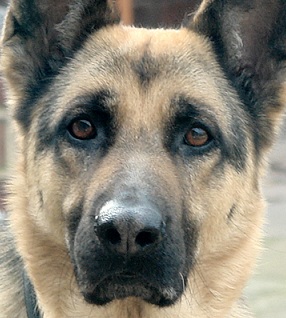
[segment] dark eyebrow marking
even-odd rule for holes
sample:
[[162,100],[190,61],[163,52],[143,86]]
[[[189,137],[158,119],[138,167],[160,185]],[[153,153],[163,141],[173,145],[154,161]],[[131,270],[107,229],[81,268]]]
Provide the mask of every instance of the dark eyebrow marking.
[[194,119],[199,118],[203,118],[210,121],[216,122],[217,120],[215,114],[214,116],[214,112],[210,111],[211,107],[204,104],[194,99],[190,99],[189,97],[183,95],[179,95],[174,97],[171,101],[171,108],[173,113],[178,117],[189,117]]
[[114,105],[116,104],[117,100],[115,92],[111,92],[110,90],[100,90],[95,92],[84,95],[79,96],[74,99],[67,104],[66,110],[63,116],[71,114],[73,117],[76,113],[87,112],[98,112],[105,113],[109,114],[115,111]]

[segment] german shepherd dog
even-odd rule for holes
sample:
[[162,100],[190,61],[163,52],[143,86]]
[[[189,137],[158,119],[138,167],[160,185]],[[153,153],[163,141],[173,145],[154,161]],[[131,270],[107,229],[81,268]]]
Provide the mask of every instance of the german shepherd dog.
[[11,183],[8,204],[8,220],[1,225],[0,316],[5,318],[34,317],[54,318],[73,317],[118,318],[231,318],[253,317],[244,306],[241,294],[255,262],[259,248],[264,205],[260,187],[266,155],[275,138],[286,102],[285,79],[286,41],[286,5],[284,0],[211,0],[203,2],[196,13],[179,29],[145,29],[121,25],[111,3],[101,0],[12,0],[7,14],[2,40],[1,65],[6,84],[9,107],[15,122],[18,142],[18,163]]

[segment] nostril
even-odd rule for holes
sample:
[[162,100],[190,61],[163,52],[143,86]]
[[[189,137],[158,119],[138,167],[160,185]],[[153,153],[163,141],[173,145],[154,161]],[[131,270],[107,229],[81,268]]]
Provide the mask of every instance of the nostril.
[[119,206],[112,201],[102,207],[99,213],[95,218],[94,228],[96,237],[102,249],[106,250],[106,252],[110,252],[128,256],[134,255],[140,252],[146,252],[153,248],[157,248],[158,246],[164,238],[166,233],[166,225],[162,219],[162,217],[158,211],[143,207],[128,208]]
[[135,241],[137,245],[142,246],[140,247],[145,247],[149,245],[153,245],[154,244],[160,240],[160,237],[159,232],[155,231],[141,231],[136,237]]
[[116,228],[110,228],[106,229],[103,235],[102,235],[104,240],[107,242],[111,243],[113,245],[119,244],[121,242],[121,238],[120,234],[117,230]]

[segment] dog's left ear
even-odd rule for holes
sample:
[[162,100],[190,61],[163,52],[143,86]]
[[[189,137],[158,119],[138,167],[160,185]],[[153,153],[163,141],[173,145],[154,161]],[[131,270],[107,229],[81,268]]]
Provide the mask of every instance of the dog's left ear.
[[280,118],[286,99],[285,85],[286,75],[286,2],[282,0],[204,0],[190,23],[190,28],[210,39],[220,63],[226,74],[237,90],[248,109],[258,128],[257,134],[262,138],[258,139],[262,144],[257,147],[271,143],[274,131]]

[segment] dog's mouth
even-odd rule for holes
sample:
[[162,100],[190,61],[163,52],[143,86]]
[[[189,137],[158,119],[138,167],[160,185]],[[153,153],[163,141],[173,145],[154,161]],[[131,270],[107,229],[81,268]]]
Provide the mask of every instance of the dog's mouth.
[[137,274],[130,272],[122,272],[122,273],[110,275],[103,279],[91,291],[83,292],[84,299],[89,303],[97,305],[104,305],[116,299],[122,299],[130,297],[134,297],[142,299],[149,303],[162,307],[172,305],[182,294],[183,290],[177,290],[173,287],[162,287],[156,286]]
[[[185,291],[189,274],[194,261],[193,254],[195,248],[191,248],[185,244],[185,236],[192,238],[194,233],[185,233],[179,224],[174,224],[167,218],[149,219],[151,213],[148,208],[144,213],[143,208],[136,212],[139,208],[135,206],[130,212],[128,207],[123,209],[120,205],[113,212],[114,202],[111,206],[111,210],[101,212],[106,218],[99,221],[91,214],[92,218],[96,219],[95,223],[90,222],[90,214],[83,215],[76,229],[69,228],[70,233],[69,246],[71,259],[74,266],[74,274],[80,290],[86,302],[95,305],[105,305],[115,300],[122,300],[128,298],[136,298],[159,307],[171,306],[176,303]],[[71,225],[74,226],[76,220],[71,219]],[[150,210],[160,216],[158,211]],[[129,211],[131,215],[125,213]],[[117,218],[121,218],[118,222]]]

